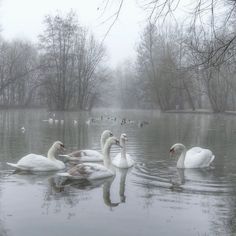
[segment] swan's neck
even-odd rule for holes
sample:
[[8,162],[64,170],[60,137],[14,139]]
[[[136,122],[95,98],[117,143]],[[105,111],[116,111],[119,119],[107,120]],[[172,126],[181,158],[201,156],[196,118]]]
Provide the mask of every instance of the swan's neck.
[[126,147],[125,140],[122,140],[121,138],[120,143],[122,147],[121,152],[121,158],[126,159]]
[[110,143],[106,143],[103,149],[104,164],[105,167],[109,168],[111,165],[110,153],[111,145]]
[[55,157],[57,152],[55,148],[53,147],[51,147],[48,152],[47,155],[48,159],[53,160],[51,161],[56,161],[56,158]]
[[102,152],[105,145],[106,139],[102,134],[100,142],[101,144],[101,150]]
[[184,162],[185,160],[186,152],[186,148],[184,148],[184,149],[180,155],[180,156],[177,163],[177,168],[185,168]]

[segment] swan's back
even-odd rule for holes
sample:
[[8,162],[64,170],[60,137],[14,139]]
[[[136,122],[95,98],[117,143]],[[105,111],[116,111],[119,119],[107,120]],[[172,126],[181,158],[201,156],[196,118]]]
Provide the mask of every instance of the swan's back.
[[198,147],[193,147],[186,152],[185,163],[184,161],[185,168],[201,168],[208,167],[213,161],[215,157],[209,149],[205,149]]
[[52,161],[45,157],[41,155],[33,154],[28,154],[20,159],[15,165],[10,164],[12,163],[7,163],[10,165],[18,169],[24,170],[35,171],[48,171],[52,170],[63,169],[64,168],[63,163],[57,160],[56,161]]

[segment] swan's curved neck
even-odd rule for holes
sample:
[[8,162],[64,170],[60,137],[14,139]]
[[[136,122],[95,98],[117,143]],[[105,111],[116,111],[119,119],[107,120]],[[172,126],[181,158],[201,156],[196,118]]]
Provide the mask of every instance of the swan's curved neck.
[[57,152],[55,148],[52,146],[49,150],[47,154],[48,159],[53,160],[51,161],[56,161],[56,158],[55,157]]
[[185,147],[184,148],[181,154],[180,155],[180,156],[177,163],[177,168],[185,168],[184,161],[185,161],[186,151],[187,151]]
[[120,143],[122,147],[121,152],[121,158],[127,159],[126,158],[126,147],[125,140],[121,139],[120,138]]
[[101,149],[103,152],[104,145],[105,147],[106,138],[106,136],[105,138],[103,134],[101,137],[100,143],[101,145]]
[[108,168],[111,166],[110,151],[112,144],[111,145],[108,141],[107,143],[105,143],[104,147],[102,151],[103,151],[103,155],[104,159],[103,158],[104,162],[104,166]]

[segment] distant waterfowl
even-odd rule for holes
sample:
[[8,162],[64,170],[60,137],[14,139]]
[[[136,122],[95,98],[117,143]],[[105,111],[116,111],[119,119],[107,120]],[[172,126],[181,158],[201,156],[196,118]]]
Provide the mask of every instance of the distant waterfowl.
[[47,119],[49,120],[43,120],[43,122],[48,122],[49,124],[53,124],[54,120],[51,118]]
[[131,157],[127,152],[126,154],[126,141],[128,140],[126,134],[122,133],[120,137],[120,144],[122,148],[120,153],[116,155],[112,162],[113,165],[119,168],[129,168],[133,166],[134,164],[134,162]]
[[139,127],[143,127],[144,125],[148,125],[150,123],[147,121],[140,121],[138,124]]
[[[102,161],[103,159],[103,155],[99,152],[95,150],[91,150],[87,149],[88,150],[84,149],[86,150],[81,150],[75,151],[71,153],[64,155],[59,155],[65,157],[70,161],[79,161],[84,162],[82,161],[91,162]],[[108,138],[113,136],[113,133],[109,130],[104,130],[101,136],[100,142],[101,146],[101,150],[103,150],[105,143]]]
[[86,123],[88,125],[90,125],[92,121],[91,118],[87,120]]
[[186,148],[183,144],[177,143],[171,147],[170,152],[171,154],[175,154],[179,155],[179,158],[177,164],[177,168],[204,168],[209,166],[213,161],[215,157],[209,149],[205,149],[198,147],[194,147],[188,150]]
[[41,155],[33,154],[29,154],[23,157],[15,164],[11,163],[6,163],[9,165],[19,170],[30,171],[47,171],[60,170],[65,168],[65,164],[62,162],[56,159],[56,155],[57,155],[59,151],[64,150],[64,146],[62,142],[58,141],[55,141],[51,147],[48,152],[47,157],[45,157]]
[[104,165],[93,163],[85,163],[79,164],[75,166],[68,170],[68,172],[57,174],[60,176],[66,177],[68,179],[84,179],[93,180],[107,178],[112,176],[115,175],[115,170],[113,169],[112,168],[110,156],[110,152],[111,146],[115,144],[116,145],[120,146],[119,141],[116,137],[111,137],[109,138],[108,138],[103,149],[103,163]]
[[23,127],[25,126],[21,127],[21,132],[24,133],[25,131],[25,127]]
[[77,120],[74,120],[73,123],[75,125],[79,124],[78,123]]

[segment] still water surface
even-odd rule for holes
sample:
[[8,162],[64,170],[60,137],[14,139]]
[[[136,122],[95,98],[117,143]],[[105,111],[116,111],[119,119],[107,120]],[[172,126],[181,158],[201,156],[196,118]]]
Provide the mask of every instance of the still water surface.
[[[231,116],[204,114],[162,114],[158,112],[144,111],[95,111],[91,113],[56,113],[56,119],[64,120],[64,123],[50,124],[44,121],[51,115],[47,112],[40,110],[33,110],[15,111],[0,111],[0,142],[1,146],[0,159],[0,235],[17,236],[63,236],[68,235],[73,236],[82,235],[86,236],[95,235],[99,236],[122,235],[150,236],[159,235],[236,235],[236,116]],[[127,133],[129,139],[127,143],[127,152],[132,155],[136,163],[134,167],[126,171],[116,170],[116,177],[93,183],[84,181],[79,183],[68,183],[61,185],[56,183],[55,173],[34,174],[13,174],[12,168],[7,166],[5,162],[15,162],[23,156],[29,153],[45,154],[53,141],[59,140],[63,141],[69,152],[78,148],[87,148],[100,150],[100,134],[105,129],[110,129],[117,137],[123,132]],[[169,147],[176,142],[183,142],[187,147],[198,146],[211,148],[216,157],[212,169],[177,171],[175,159],[169,157]],[[86,121],[91,116],[99,118],[102,114],[104,119],[87,125]],[[134,120],[134,124],[119,125],[123,117]],[[138,121],[148,120],[149,124],[139,128]],[[115,146],[112,150],[112,156],[119,152],[119,148]],[[118,119],[114,121],[106,119],[110,114]],[[21,131],[21,126],[25,126],[25,132]],[[74,125],[74,120],[78,120],[78,125]]]

